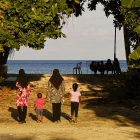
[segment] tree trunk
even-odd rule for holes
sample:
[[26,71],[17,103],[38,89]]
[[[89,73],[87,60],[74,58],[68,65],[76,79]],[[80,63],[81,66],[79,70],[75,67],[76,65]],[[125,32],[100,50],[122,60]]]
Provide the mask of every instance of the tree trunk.
[[4,47],[3,50],[4,48],[4,52],[1,52],[0,55],[0,77],[6,78],[7,72],[8,71],[7,60],[9,55],[10,49],[9,47]]
[[129,63],[129,54],[131,53],[130,46],[129,35],[128,37],[129,32],[128,34],[128,28],[127,30],[126,26],[123,27],[124,34],[124,38],[125,50],[126,55],[127,67]]
[[4,48],[4,52],[0,53],[0,67],[5,64],[7,64],[7,60],[9,55],[10,49],[9,47],[4,47],[3,50]]

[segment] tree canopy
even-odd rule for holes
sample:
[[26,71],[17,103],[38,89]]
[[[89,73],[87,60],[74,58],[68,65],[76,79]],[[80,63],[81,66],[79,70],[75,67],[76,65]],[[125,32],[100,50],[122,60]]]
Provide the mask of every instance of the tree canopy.
[[140,7],[139,9],[140,5],[140,1],[136,0],[123,0],[121,1],[122,7],[121,5],[120,10],[122,14],[124,17],[124,22],[122,24],[126,25],[130,25],[128,26],[131,27],[132,31],[136,33],[135,40],[136,43],[135,43],[133,47],[134,47],[135,50],[129,55],[129,59],[131,60],[130,63],[129,67],[132,68],[140,68]]
[[[122,0],[122,4],[120,8],[120,11],[124,18],[124,21],[122,23],[123,25],[127,25],[129,29],[130,27],[133,33],[134,32],[138,34],[140,34],[140,8],[139,10],[140,4],[140,0],[138,3],[138,0]],[[135,35],[136,38],[135,39],[136,42],[135,47],[133,44],[134,49],[138,47],[139,45],[139,36],[136,37]]]
[[44,48],[44,43],[46,38],[49,38],[56,39],[59,37],[66,37],[66,36],[61,30],[63,27],[65,23],[66,18],[70,16],[74,11],[74,7],[79,4],[79,0],[1,0],[0,3],[0,52],[3,52],[5,46],[10,48],[14,48],[19,51],[21,45],[22,46],[28,46],[33,48],[34,49],[40,49]]
[[[125,48],[127,64],[129,64],[129,56],[131,52],[130,48],[131,46],[134,50],[135,49],[139,46],[140,39],[138,34],[137,33],[140,27],[138,26],[136,29],[136,25],[133,24],[139,24],[139,18],[138,18],[140,14],[139,13],[139,9],[138,7],[140,4],[139,0],[103,0],[88,0],[88,9],[92,11],[92,10],[96,10],[98,3],[101,3],[104,7],[104,11],[106,16],[109,17],[109,15],[113,15],[114,17],[113,23],[115,28],[121,29],[123,26],[124,36]],[[83,11],[84,11],[83,8],[80,7],[80,8],[76,10]],[[82,0],[83,4],[85,1],[86,0]],[[120,5],[123,4],[123,6]],[[129,8],[130,6],[132,8]],[[129,7],[127,7],[128,5]]]
[[[77,18],[81,13],[85,11],[83,6],[87,1],[85,0],[18,0],[20,1],[14,0],[1,0],[0,3],[0,52],[7,52],[6,57],[7,57],[9,53],[7,48],[14,48],[19,51],[20,46],[28,46],[34,49],[40,49],[44,48],[44,42],[49,38],[56,39],[59,37],[67,37],[61,30],[66,22],[66,18],[70,17],[73,12]],[[139,38],[138,34],[134,31],[134,27],[137,32],[139,32],[139,26],[135,27],[135,25],[132,25],[133,21],[136,21],[135,17],[137,20],[136,24],[139,24],[139,13],[139,8],[135,7],[139,4],[138,0],[100,0],[88,0],[88,9],[91,10],[96,10],[96,6],[100,3],[104,5],[104,11],[107,18],[111,13],[114,17],[114,21],[113,19],[114,26],[119,28],[119,29],[123,26],[127,27],[127,32],[124,32],[126,41],[125,45],[126,53],[127,58],[130,53],[130,44],[135,50],[139,43]],[[120,8],[122,1],[125,5]],[[5,55],[1,54],[0,59]],[[132,8],[128,8],[127,6],[128,5]],[[7,61],[5,59],[4,63]],[[129,17],[132,16],[132,18]]]

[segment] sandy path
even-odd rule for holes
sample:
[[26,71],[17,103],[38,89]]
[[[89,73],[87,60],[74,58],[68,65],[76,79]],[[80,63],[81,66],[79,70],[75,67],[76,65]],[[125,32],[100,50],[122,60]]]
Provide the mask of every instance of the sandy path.
[[103,95],[107,96],[107,90],[110,85],[111,77],[108,80],[108,78],[97,76],[99,77],[88,75],[77,76],[67,75],[63,75],[66,82],[66,93],[70,90],[73,82],[79,82],[79,89],[82,93],[83,97],[83,103],[79,110],[79,119],[77,124],[71,123],[68,120],[70,113],[70,104],[69,99],[65,99],[65,101],[62,107],[62,112],[61,123],[56,124],[52,123],[51,104],[47,102],[44,107],[44,123],[36,123],[35,118],[35,112],[33,107],[33,103],[36,97],[36,92],[42,92],[45,98],[46,82],[51,75],[47,75],[39,76],[41,75],[35,76],[31,76],[32,82],[31,80],[32,88],[32,93],[30,105],[28,109],[27,124],[19,124],[16,120],[18,116],[15,104],[16,91],[10,84],[9,88],[2,86],[2,89],[0,91],[0,140],[11,140],[9,139],[18,140],[140,140],[140,110],[138,109],[126,108],[122,106],[111,106],[104,104],[101,100],[101,104],[96,104],[97,99]]

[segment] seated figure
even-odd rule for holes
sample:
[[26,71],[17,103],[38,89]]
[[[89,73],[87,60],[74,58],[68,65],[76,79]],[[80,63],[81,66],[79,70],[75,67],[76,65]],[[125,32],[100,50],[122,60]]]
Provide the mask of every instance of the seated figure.
[[98,70],[96,61],[92,61],[90,65],[90,69],[93,71],[96,76],[97,73],[97,68]]
[[113,63],[114,70],[114,74],[121,74],[121,71],[120,64],[117,58],[116,57]]
[[105,65],[105,69],[107,72],[108,75],[108,71],[112,71],[112,75],[113,73],[113,64],[112,64],[110,59],[108,59]]
[[102,60],[99,64],[99,62],[97,62],[98,71],[102,74],[100,75],[104,75],[105,66]]

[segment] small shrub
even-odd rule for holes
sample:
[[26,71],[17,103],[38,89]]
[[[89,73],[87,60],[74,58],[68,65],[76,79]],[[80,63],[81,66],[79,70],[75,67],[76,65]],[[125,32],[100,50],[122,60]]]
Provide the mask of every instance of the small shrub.
[[0,77],[0,83],[2,83],[5,79],[6,78]]
[[133,70],[131,70],[127,72],[123,73],[120,75],[115,76],[114,80],[115,86],[114,91],[109,94],[109,98],[112,100],[117,100],[128,99],[132,99],[140,97],[140,71],[137,69]]

